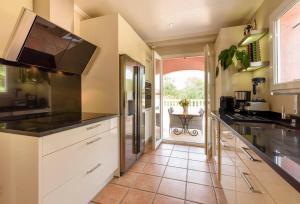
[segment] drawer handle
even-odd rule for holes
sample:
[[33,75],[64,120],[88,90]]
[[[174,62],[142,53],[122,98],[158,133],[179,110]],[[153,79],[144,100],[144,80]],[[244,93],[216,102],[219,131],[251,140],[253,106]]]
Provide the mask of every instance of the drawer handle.
[[95,166],[95,167],[91,169],[86,172],[87,175],[93,172],[97,169],[103,164],[99,163]]
[[254,158],[248,151],[249,149],[250,151],[250,149],[243,147],[241,147],[241,150],[246,153],[250,160],[254,161],[255,162],[261,162],[261,160]]
[[101,123],[93,126],[91,126],[86,128],[87,131],[100,127],[102,124]]
[[243,179],[247,184],[249,188],[252,192],[258,193],[262,193],[260,191],[256,190],[255,189],[253,185],[251,183],[247,177],[249,174],[245,172],[241,172],[241,174],[240,174]]
[[96,142],[101,140],[103,138],[99,137],[95,139],[86,143],[86,145],[90,145]]

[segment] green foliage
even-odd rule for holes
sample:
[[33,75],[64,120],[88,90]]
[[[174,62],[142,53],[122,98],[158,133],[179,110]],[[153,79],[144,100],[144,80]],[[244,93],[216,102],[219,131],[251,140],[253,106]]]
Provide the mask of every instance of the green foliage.
[[182,99],[180,102],[179,100],[179,105],[183,107],[185,107],[189,106],[190,101],[186,98]]
[[221,52],[218,57],[218,64],[216,68],[216,76],[218,76],[219,72],[219,64],[225,71],[231,65],[234,63],[234,58],[236,58],[236,60],[240,61],[243,68],[246,68],[250,66],[250,58],[248,54],[245,50],[240,51],[235,45],[233,45],[229,48],[221,51]]
[[188,79],[185,84],[186,84],[182,91],[180,92],[181,94],[181,98],[196,99],[204,99],[204,90],[205,92],[204,85],[204,81],[199,79],[200,78],[192,77]]
[[186,80],[184,88],[179,90],[175,85],[175,82],[169,77],[164,77],[163,91],[164,97],[171,99],[187,98],[188,99],[204,99],[204,90],[205,92],[204,85],[204,81],[196,77],[191,77]]
[[250,66],[250,58],[247,52],[244,50],[241,51],[237,50],[235,54],[236,55],[236,59],[240,61],[241,61],[241,66],[242,64],[243,68],[246,68]]
[[179,94],[179,90],[176,89],[178,88],[176,88],[174,80],[173,80],[169,77],[164,77],[163,88],[163,95],[168,98],[174,98],[178,96]]

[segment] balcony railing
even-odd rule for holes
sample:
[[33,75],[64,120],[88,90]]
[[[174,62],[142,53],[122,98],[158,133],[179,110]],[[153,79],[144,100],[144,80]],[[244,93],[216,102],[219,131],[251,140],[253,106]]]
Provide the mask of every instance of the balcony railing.
[[[182,99],[164,99],[163,102],[163,106],[166,107],[180,107],[179,102]],[[202,107],[203,109],[204,105],[204,99],[189,99],[190,102],[189,107]]]

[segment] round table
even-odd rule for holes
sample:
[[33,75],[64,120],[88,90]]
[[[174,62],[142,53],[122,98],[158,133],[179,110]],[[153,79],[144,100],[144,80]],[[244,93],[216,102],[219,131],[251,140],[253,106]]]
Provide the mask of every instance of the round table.
[[200,116],[200,114],[192,113],[170,113],[173,115],[179,118],[182,124],[182,129],[180,132],[179,128],[174,128],[173,132],[175,135],[179,135],[183,133],[187,133],[191,135],[192,136],[196,136],[198,135],[198,131],[196,130],[190,131],[188,127],[189,122],[194,118],[192,117],[196,117]]

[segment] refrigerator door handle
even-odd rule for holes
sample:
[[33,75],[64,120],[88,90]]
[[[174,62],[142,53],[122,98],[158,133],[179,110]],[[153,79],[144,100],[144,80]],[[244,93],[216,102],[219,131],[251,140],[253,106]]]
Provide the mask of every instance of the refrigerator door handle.
[[132,141],[133,139],[132,144],[133,144],[132,148],[133,154],[137,154],[137,150],[136,146],[137,148],[136,141],[136,135],[135,137],[136,133],[136,116],[134,113],[133,118],[133,132],[132,136],[133,134]]
[[134,89],[135,107],[135,123],[134,121],[135,127],[134,126],[135,131],[135,135],[134,133],[135,141],[135,149],[136,149],[135,153],[138,154],[140,152],[139,143],[139,104],[139,88],[138,71],[138,67],[134,67]]

